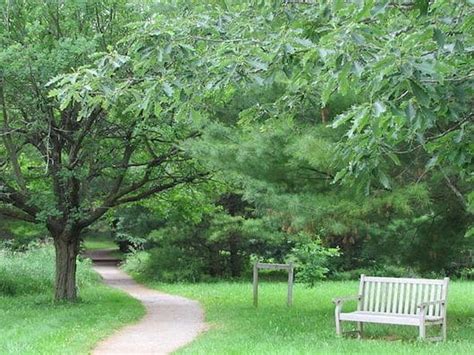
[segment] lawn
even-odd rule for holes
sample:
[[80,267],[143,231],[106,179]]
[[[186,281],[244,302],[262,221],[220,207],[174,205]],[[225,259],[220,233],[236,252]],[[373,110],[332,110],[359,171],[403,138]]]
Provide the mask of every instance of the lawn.
[[86,250],[114,250],[118,249],[118,247],[116,243],[109,237],[101,236],[88,236],[84,239],[83,246]]
[[92,251],[105,250],[109,251],[109,255],[121,260],[124,259],[124,254],[119,250],[118,245],[114,242],[112,238],[105,236],[97,235],[99,236],[91,235],[85,238],[82,246],[83,246],[84,250],[88,251]]
[[[286,308],[286,285],[282,283],[261,283],[258,310],[252,307],[252,293],[250,283],[219,283],[203,284],[160,284],[148,283],[149,286],[171,293],[185,296],[200,301],[206,312],[206,320],[210,326],[210,330],[178,353],[183,354],[276,354],[327,353],[400,353],[463,354],[474,353],[474,282],[452,282],[449,289],[448,314],[448,341],[444,343],[425,343],[417,340],[418,328],[384,325],[368,324],[365,328],[365,339],[361,340],[348,338],[340,339],[335,336],[334,316],[334,308],[331,302],[332,297],[355,294],[357,290],[357,282],[322,282],[312,290],[296,284],[294,292],[294,307]],[[350,323],[345,323],[346,330],[350,327]]]
[[54,269],[54,252],[50,246],[21,253],[12,254],[0,251],[0,354],[87,354],[98,341],[127,324],[136,321],[146,313],[141,303],[122,292],[103,285],[91,268],[90,261],[79,262],[78,272],[80,301],[72,304],[55,304],[52,300]]
[[145,311],[140,303],[123,293],[101,285],[96,285],[81,291],[82,300],[75,304],[56,305],[52,303],[50,295],[26,295],[18,297],[0,297],[0,354],[87,354],[98,341],[110,334],[115,330],[142,317]]

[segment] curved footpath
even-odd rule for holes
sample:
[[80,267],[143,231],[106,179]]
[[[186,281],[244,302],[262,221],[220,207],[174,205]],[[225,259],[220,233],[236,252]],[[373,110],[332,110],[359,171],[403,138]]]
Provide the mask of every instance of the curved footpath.
[[142,302],[146,308],[146,314],[144,318],[134,325],[127,326],[103,341],[93,350],[91,354],[168,354],[187,344],[196,338],[200,333],[206,329],[204,321],[204,313],[198,302],[187,299],[183,297],[168,295],[145,287],[137,283],[129,276],[120,270],[117,266],[96,264],[94,268],[102,277],[106,284],[124,291]]

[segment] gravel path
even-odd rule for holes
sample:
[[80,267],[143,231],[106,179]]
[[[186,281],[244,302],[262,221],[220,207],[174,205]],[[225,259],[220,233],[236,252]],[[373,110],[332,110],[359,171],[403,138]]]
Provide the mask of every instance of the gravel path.
[[168,354],[187,344],[197,337],[205,328],[203,311],[198,302],[177,296],[173,296],[149,289],[137,283],[114,265],[97,264],[93,267],[102,277],[108,285],[122,290],[139,300],[145,305],[147,314],[139,323],[123,328],[99,344],[91,353],[96,355],[111,354]]

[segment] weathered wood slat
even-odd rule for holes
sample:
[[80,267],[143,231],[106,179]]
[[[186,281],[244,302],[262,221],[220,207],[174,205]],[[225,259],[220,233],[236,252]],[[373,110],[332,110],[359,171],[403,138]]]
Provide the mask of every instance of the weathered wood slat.
[[[364,281],[365,275],[361,275],[361,280],[359,286],[359,296],[362,296],[364,295],[366,284]],[[364,309],[363,304],[364,304],[364,300],[363,297],[361,297],[359,300],[357,308],[360,311]]]
[[387,286],[387,298],[386,307],[384,310],[384,312],[389,313],[391,313],[391,309],[393,296],[393,289],[392,291],[393,284],[391,281]]
[[365,276],[365,282],[392,282],[396,283],[415,284],[432,284],[443,285],[444,281],[443,280],[431,279],[426,279],[406,278],[384,277],[375,277]]
[[375,312],[379,312],[381,297],[381,284],[379,281],[377,284],[375,300],[375,308],[373,309]]
[[419,285],[411,283],[413,284],[410,284],[411,290],[410,299],[410,303],[409,310],[408,314],[415,314],[416,310],[416,299],[418,291],[418,286]]
[[281,270],[290,270],[291,267],[290,264],[274,264],[260,263],[255,264],[257,265],[258,269],[264,269]]
[[405,301],[403,311],[399,314],[409,314],[410,312],[410,303],[412,292],[411,288],[412,284],[404,284],[405,286]]
[[[437,295],[437,299],[442,299],[442,286],[438,286]],[[439,304],[438,303],[435,307],[435,315],[440,315],[441,313],[441,308]]]
[[[357,312],[345,313],[340,313],[340,320],[356,321],[360,321],[372,323],[391,324],[409,325],[420,326],[420,320],[418,316],[414,315],[400,315],[384,314],[377,312],[363,312],[355,311]],[[441,317],[427,317],[428,322],[433,323],[439,324],[440,321],[442,321]]]
[[399,284],[397,283],[392,283],[393,287],[393,295],[392,306],[390,310],[389,311],[390,313],[397,314],[398,312],[398,308],[397,310],[398,304],[399,286]]
[[[434,291],[435,285],[430,285],[427,287],[426,294],[426,301],[434,301]],[[428,312],[426,313],[430,316],[433,316],[433,305],[430,305],[428,308]]]
[[363,286],[364,291],[363,296],[364,294],[363,303],[363,311],[368,311],[369,309],[369,303],[370,287],[370,283],[364,282],[364,288]]
[[418,309],[417,308],[418,305],[423,302],[423,300],[424,290],[426,286],[425,284],[421,284],[417,286],[418,288],[418,292],[415,305],[415,309],[413,314],[417,314]]
[[404,306],[404,301],[406,296],[405,295],[405,284],[398,284],[400,285],[400,289],[399,302],[397,313],[399,314],[403,314]]
[[369,296],[369,311],[373,311],[374,309],[375,298],[376,290],[376,282],[372,282],[371,284],[370,282],[371,287],[370,292],[371,292]]

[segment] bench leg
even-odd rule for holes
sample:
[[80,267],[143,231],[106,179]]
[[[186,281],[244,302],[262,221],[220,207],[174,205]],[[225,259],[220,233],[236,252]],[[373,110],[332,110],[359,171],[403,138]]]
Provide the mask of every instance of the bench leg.
[[358,322],[357,325],[358,334],[358,338],[361,339],[363,334],[363,322]]
[[447,327],[446,320],[445,318],[441,326],[442,334],[442,340],[445,341],[446,341],[447,337]]
[[420,322],[419,331],[419,339],[423,340],[424,339],[426,338],[426,326],[424,322],[422,322],[421,324]]
[[340,311],[337,307],[335,313],[336,332],[336,334],[339,336],[343,335],[342,334],[342,323],[339,316]]

